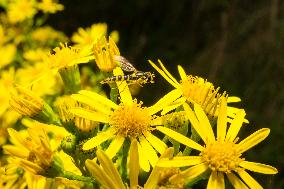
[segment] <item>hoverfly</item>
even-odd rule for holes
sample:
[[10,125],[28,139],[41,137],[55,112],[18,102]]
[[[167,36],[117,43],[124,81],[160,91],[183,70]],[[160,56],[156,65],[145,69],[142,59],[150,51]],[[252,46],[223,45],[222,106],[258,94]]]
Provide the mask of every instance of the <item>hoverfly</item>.
[[119,81],[127,81],[129,83],[133,83],[138,84],[142,86],[144,84],[150,83],[154,83],[155,74],[150,72],[147,72],[137,71],[131,74],[126,75],[122,75],[112,76],[107,78],[100,82],[102,84],[114,82]]
[[115,82],[120,81],[127,81],[129,85],[130,84],[137,84],[141,86],[144,84],[150,83],[154,83],[155,74],[150,72],[148,72],[138,71],[125,57],[116,55],[115,54],[114,58],[116,61],[120,63],[120,68],[126,72],[133,72],[133,73],[125,75],[123,75],[111,76],[105,79],[100,82],[102,84]]

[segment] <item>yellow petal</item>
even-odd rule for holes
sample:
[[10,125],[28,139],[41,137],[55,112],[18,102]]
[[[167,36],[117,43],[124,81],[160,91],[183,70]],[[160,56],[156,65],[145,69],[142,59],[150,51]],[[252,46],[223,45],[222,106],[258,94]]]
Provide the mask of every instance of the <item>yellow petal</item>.
[[[228,106],[227,109],[227,113],[228,117],[233,118],[237,115],[235,114],[241,110],[244,111],[246,110],[238,108]],[[245,117],[244,122],[245,123],[249,123],[249,122]]]
[[162,117],[157,117],[151,121],[151,126],[158,126],[163,124],[163,120]]
[[17,146],[25,148],[24,143],[25,145],[25,142],[20,133],[19,133],[15,130],[12,128],[8,128],[7,130],[9,134],[10,138],[10,139],[12,142],[13,143]]
[[238,97],[234,96],[229,96],[227,99],[227,103],[241,102],[240,101],[242,100]]
[[209,179],[207,186],[207,189],[225,189],[225,187],[224,176],[222,172],[212,171],[212,172]]
[[200,127],[203,127],[206,132],[205,131],[206,135],[206,138],[207,140],[203,142],[210,141],[215,141],[215,138],[211,125],[207,116],[203,110],[201,106],[195,103],[194,106],[194,108],[195,112],[200,124]]
[[206,163],[203,163],[199,164],[187,169],[181,173],[186,179],[186,180],[190,180],[195,178],[202,174],[203,173],[208,170],[208,165],[207,167]]
[[125,188],[122,181],[120,176],[119,173],[111,160],[104,151],[100,150],[99,149],[96,153],[99,161],[105,172],[115,183],[116,187],[114,188],[119,188],[123,189]]
[[165,72],[158,67],[150,60],[148,60],[148,61],[155,70],[156,68],[156,72],[157,70],[161,75],[162,77],[163,75],[164,79],[166,79],[170,84],[176,88],[178,88],[179,84],[174,82]]
[[243,169],[239,169],[241,170],[237,171],[238,174],[241,178],[249,187],[249,188],[258,189],[262,189],[263,187],[253,178],[244,170]]
[[23,159],[21,159],[20,162],[20,166],[21,166],[26,170],[34,174],[37,174],[45,172],[43,171],[45,170],[38,165],[30,161]]
[[102,104],[97,101],[95,101],[92,99],[84,95],[78,94],[74,94],[73,93],[72,98],[75,100],[79,102],[87,105],[91,107],[97,111],[102,113],[106,115],[110,115],[113,111],[110,109],[111,108]]
[[202,163],[204,162],[200,156],[176,156],[178,157],[170,158],[164,158],[158,161],[157,166],[164,167],[183,167],[195,165]]
[[11,154],[12,156],[16,156],[20,158],[24,158],[23,159],[28,157],[29,155],[29,151],[25,148],[18,147],[13,145],[4,145],[3,148],[4,152],[7,153]]
[[262,128],[264,129],[261,129],[255,132],[240,142],[237,146],[241,151],[240,153],[244,152],[256,145],[262,141],[269,135],[270,129],[266,128]]
[[113,137],[114,135],[114,130],[110,129],[106,130],[108,131],[105,131],[98,133],[98,135],[88,140],[83,146],[83,150],[88,150],[93,148],[99,145],[109,139]]
[[[87,159],[85,164],[87,168],[91,174],[100,184],[106,188],[116,188],[120,187],[116,185],[115,181],[111,178],[110,177],[106,172],[102,170],[100,166],[93,160],[91,160]],[[126,189],[124,188],[119,188],[122,189]]]
[[120,136],[117,135],[112,141],[110,145],[108,147],[105,152],[111,160],[113,158],[120,149],[123,144],[123,143],[125,139],[124,137]]
[[130,185],[130,189],[136,189],[138,185],[139,167],[139,160],[138,149],[137,140],[135,139],[131,141],[131,143],[129,151],[129,175]]
[[251,171],[260,173],[265,174],[274,174],[278,173],[277,169],[271,166],[259,163],[246,161],[244,161],[239,164],[239,166],[240,166]]
[[187,79],[187,75],[183,68],[181,67],[183,66],[178,65],[178,71],[181,78],[181,80],[183,80]]
[[85,90],[81,90],[80,92],[79,90],[79,94],[81,94],[90,98],[93,100],[105,105],[111,108],[116,109],[118,108],[118,105],[113,102],[104,96],[101,95],[94,92],[89,91]]
[[149,172],[150,171],[150,167],[147,157],[145,156],[145,152],[143,152],[143,150],[139,142],[138,144],[137,142],[138,146],[139,162],[139,164],[141,168],[142,169],[146,172]]
[[103,114],[90,110],[82,108],[72,108],[74,109],[69,109],[71,110],[69,111],[77,116],[90,120],[103,123],[108,123],[109,121],[109,116]]
[[153,148],[145,138],[144,136],[140,136],[139,139],[140,144],[143,151],[143,153],[147,158],[152,166],[154,167],[156,164],[158,160],[158,157],[156,152]]
[[168,72],[168,71],[165,67],[161,61],[161,60],[158,59],[158,61],[162,69],[167,75],[174,83],[178,83],[176,79],[169,73],[171,72]]
[[89,171],[93,177],[95,177],[100,183],[101,184],[103,185],[107,185],[105,179],[110,179],[100,167],[96,162],[97,161],[93,160],[87,159],[85,163],[86,166]]
[[221,100],[221,104],[220,106],[218,118],[217,123],[217,139],[224,141],[226,135],[227,127],[227,103],[226,98],[223,97]]
[[229,141],[234,141],[234,140],[237,136],[238,133],[240,129],[243,124],[245,115],[246,115],[244,110],[240,110],[236,115],[234,119],[233,119],[226,136],[226,140]]
[[227,176],[231,184],[232,184],[235,189],[248,189],[248,188],[237,176],[232,173],[228,173]]
[[187,116],[190,121],[191,125],[195,130],[201,138],[205,143],[209,141],[206,140],[208,139],[206,131],[204,127],[201,127],[201,126],[195,114],[187,103],[184,103],[183,106]]
[[201,151],[205,148],[203,147],[199,144],[183,135],[168,128],[160,126],[157,126],[156,129],[168,136],[180,143],[181,143],[191,148]]
[[165,107],[172,103],[182,95],[182,91],[178,89],[174,89],[163,97],[157,102],[152,106],[148,107],[148,108],[150,115],[152,115],[163,109]]
[[148,132],[144,135],[148,142],[161,154],[166,150],[167,146],[164,142],[157,137],[152,134],[149,132]]
[[177,108],[183,104],[186,100],[186,98],[182,97],[178,99],[172,103],[173,104],[166,107],[164,107],[161,113],[161,115],[164,115],[173,110]]
[[[133,102],[131,94],[127,83],[125,82],[127,81],[120,81],[116,82],[119,92],[121,98],[121,102],[127,104],[132,104]],[[120,75],[124,75],[124,74],[120,67],[118,67],[113,70],[113,73],[115,76]]]
[[[151,173],[146,182],[144,186],[144,189],[152,189],[157,187],[158,182],[160,178],[160,171],[164,169],[165,168],[163,168],[156,166],[155,166],[151,172]],[[169,158],[173,157],[174,149],[174,148],[170,147],[172,148],[167,148],[163,154],[161,154],[160,159],[165,158]]]

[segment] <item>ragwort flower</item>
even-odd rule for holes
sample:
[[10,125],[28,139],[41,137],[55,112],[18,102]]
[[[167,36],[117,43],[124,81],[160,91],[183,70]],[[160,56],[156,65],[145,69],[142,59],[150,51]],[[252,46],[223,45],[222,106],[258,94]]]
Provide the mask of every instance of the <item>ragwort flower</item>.
[[42,0],[42,2],[38,3],[37,6],[38,9],[43,11],[45,13],[49,13],[53,14],[64,9],[64,6],[61,4],[56,3],[58,2],[54,2],[54,0]]
[[93,24],[91,27],[84,29],[80,27],[77,32],[73,34],[72,39],[73,42],[79,46],[90,46],[99,39],[107,34],[107,24],[105,23],[96,23],[98,24]]
[[[71,110],[75,115],[98,122],[105,123],[111,125],[106,130],[101,132],[96,136],[88,140],[83,146],[83,150],[88,150],[98,146],[108,140],[113,140],[105,152],[110,158],[114,157],[121,148],[124,142],[127,138],[133,141],[134,139],[138,141],[139,160],[141,168],[147,171],[150,171],[149,161],[152,166],[154,166],[158,159],[157,152],[163,153],[167,146],[158,138],[152,134],[155,125],[161,125],[161,119],[155,115],[155,114],[174,101],[180,94],[176,93],[176,91],[170,93],[166,95],[151,107],[142,107],[142,102],[138,103],[136,99],[133,100],[128,87],[125,81],[121,82],[117,82],[118,88],[120,92],[121,101],[118,105],[105,97],[93,92],[81,90],[78,94],[71,95],[74,99],[93,108],[96,111],[82,108],[78,108]],[[114,75],[123,75],[121,68],[114,69]]]
[[99,38],[93,47],[94,58],[99,69],[104,72],[110,72],[114,70],[118,65],[115,59],[115,56],[119,56],[120,54],[119,50],[114,41],[110,36],[108,42],[107,39],[104,37]]
[[[121,189],[129,189],[127,188],[134,189],[149,189],[158,188],[163,189],[172,188],[179,189],[183,188],[184,180],[180,179],[178,183],[170,183],[169,179],[170,175],[174,174],[177,175],[178,169],[168,168],[164,168],[155,166],[152,171],[150,175],[144,185],[144,187],[138,186],[139,164],[139,156],[137,155],[138,147],[137,142],[135,139],[131,144],[130,148],[129,163],[128,165],[129,169],[128,176],[130,184],[128,188],[128,184],[123,183],[122,179],[119,174],[115,166],[109,157],[105,153],[105,152],[101,150],[97,150],[97,157],[100,163],[100,165],[96,163],[96,160],[86,160],[86,167],[90,172],[92,176],[96,178],[97,181],[101,184],[103,188],[110,189],[114,188]],[[161,156],[159,160],[162,158],[171,158],[173,155],[173,148],[167,148]]]
[[[206,114],[198,104],[194,105],[194,113],[191,109],[188,104],[184,104],[184,108],[193,127],[205,143],[205,147],[199,146],[196,148],[197,143],[188,138],[178,141],[190,147],[200,151],[199,156],[185,156],[162,160],[158,164],[158,166],[167,167],[177,167],[192,166],[181,173],[186,179],[190,180],[195,178],[207,171],[211,172],[207,187],[208,188],[225,188],[224,175],[226,175],[232,185],[236,188],[262,188],[260,184],[250,176],[246,169],[250,171],[266,174],[277,174],[277,169],[271,166],[263,164],[247,161],[241,155],[246,151],[259,143],[267,137],[270,131],[268,128],[261,129],[255,132],[240,142],[239,143],[237,135],[244,121],[245,112],[243,110],[239,111],[227,131],[226,99],[222,98],[221,105],[217,122],[217,135],[216,139]],[[164,132],[169,129],[160,127],[157,129]]]
[[47,134],[43,130],[39,131],[39,130],[36,131],[32,129],[27,129],[27,134],[25,137],[23,132],[21,133],[9,127],[8,131],[14,145],[6,145],[3,147],[5,152],[11,155],[16,158],[19,158],[19,165],[28,171],[34,174],[42,174],[50,167],[53,160],[53,152],[51,148]]
[[88,50],[90,49],[84,49],[86,48],[81,49],[70,46],[69,46],[66,44],[60,44],[60,47],[56,47],[56,48],[52,50],[55,52],[49,55],[49,59],[48,61],[50,65],[50,68],[57,71],[58,70],[64,68],[72,67],[73,66],[82,63],[86,63],[93,59],[93,56],[91,55],[91,51]]
[[[222,93],[219,92],[219,88],[214,88],[213,84],[202,78],[197,76],[187,75],[182,67],[178,65],[178,69],[181,79],[179,82],[171,75],[159,59],[158,61],[161,67],[160,68],[150,60],[149,62],[168,82],[180,92],[186,98],[188,103],[199,104],[206,113],[207,114],[214,117],[217,117],[219,112],[220,102],[221,97],[227,96],[226,92]],[[233,118],[240,109],[233,107],[228,107],[228,117]],[[228,103],[241,101],[238,97],[228,97],[227,99]]]
[[24,20],[32,18],[37,12],[36,7],[35,9],[36,2],[33,0],[15,0],[10,2],[8,6],[8,17],[10,22],[12,23],[16,23],[24,21]]

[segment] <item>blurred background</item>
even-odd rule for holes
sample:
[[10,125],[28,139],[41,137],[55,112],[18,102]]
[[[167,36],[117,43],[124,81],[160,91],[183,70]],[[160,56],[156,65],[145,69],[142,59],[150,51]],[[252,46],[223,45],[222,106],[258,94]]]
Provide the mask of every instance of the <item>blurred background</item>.
[[[212,82],[230,95],[240,97],[243,101],[236,106],[245,108],[250,124],[245,126],[240,135],[241,139],[260,128],[267,127],[271,128],[271,133],[266,140],[245,154],[247,160],[269,164],[278,168],[279,173],[275,176],[252,174],[265,188],[284,188],[284,175],[283,171],[284,163],[284,51],[284,2],[279,0],[262,0],[256,1],[234,0],[206,0],[192,1],[184,0],[174,1],[166,0],[162,1],[148,0],[125,1],[85,0],[61,0],[60,3],[64,4],[65,10],[49,17],[48,24],[59,30],[64,31],[69,37],[80,27],[90,27],[93,23],[104,22],[108,23],[109,31],[118,29],[120,36],[119,47],[122,55],[126,57],[140,70],[147,71],[154,71],[147,62],[148,58],[154,61],[160,58],[172,74],[178,78],[177,65],[182,65],[189,74],[201,76]],[[173,88],[156,72],[157,78],[155,85],[144,86],[137,98],[141,99],[150,105]],[[206,186],[201,183],[200,188]]]

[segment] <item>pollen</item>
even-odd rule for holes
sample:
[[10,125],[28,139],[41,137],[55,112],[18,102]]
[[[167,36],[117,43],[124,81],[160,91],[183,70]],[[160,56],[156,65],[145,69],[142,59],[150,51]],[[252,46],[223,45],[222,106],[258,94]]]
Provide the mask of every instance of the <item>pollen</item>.
[[243,160],[244,162],[244,158],[241,158],[241,154],[239,149],[237,148],[235,143],[234,142],[222,141],[215,141],[215,142],[208,144],[207,145],[205,149],[200,154],[205,162],[207,162],[207,163],[209,167],[212,171],[218,171],[227,173],[231,173],[233,171],[237,171],[239,168],[238,164],[239,165]]
[[212,83],[209,82],[200,77],[189,75],[186,79],[182,80],[181,81],[181,90],[183,91],[183,95],[187,98],[187,101],[201,105],[203,109],[208,115],[216,117],[218,114],[218,108],[220,104],[221,100],[220,100],[222,96],[226,96],[226,92],[222,93],[219,93],[219,88],[215,88]]
[[117,109],[111,114],[109,124],[115,128],[118,135],[122,135],[122,136],[131,138],[135,138],[141,135],[145,132],[149,130],[150,130],[150,125],[152,118],[147,109],[142,107],[142,102],[138,103],[135,99],[132,104],[127,104],[121,103]]

